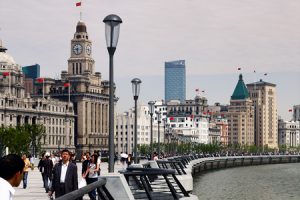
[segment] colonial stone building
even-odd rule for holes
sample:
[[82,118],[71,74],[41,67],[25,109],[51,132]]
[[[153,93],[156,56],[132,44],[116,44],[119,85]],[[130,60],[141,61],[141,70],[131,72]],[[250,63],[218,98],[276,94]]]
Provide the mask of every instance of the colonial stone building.
[[228,112],[224,112],[228,120],[228,144],[250,145],[254,144],[254,108],[252,100],[250,98],[249,93],[247,89],[243,80],[242,74],[239,75],[239,80],[236,86],[230,101],[230,106],[228,106]]
[[300,143],[300,121],[285,121],[281,119],[278,122],[278,144],[281,145],[286,145],[286,147],[291,148],[295,148],[299,147]]
[[51,78],[46,78],[41,81],[37,81],[37,95],[40,96],[44,95],[67,102],[72,102],[74,111],[76,116],[75,121],[75,144],[78,155],[85,151],[91,151],[108,150],[108,128],[109,82],[102,80],[101,73],[99,72],[95,72],[95,62],[92,56],[92,42],[89,38],[87,31],[87,28],[84,22],[79,21],[77,24],[75,33],[70,46],[70,57],[68,60],[68,70],[61,72],[61,80],[55,80]]
[[23,75],[20,67],[9,54],[6,53],[6,48],[2,45],[2,41],[0,39],[0,71],[1,75],[0,84],[0,125],[7,126],[14,126],[26,124],[43,124],[46,132],[45,137],[41,140],[43,150],[53,152],[66,147],[73,151],[75,150],[74,141],[74,128],[75,118],[74,111],[68,108],[67,102],[57,100],[49,97],[45,98],[31,98],[29,94],[25,94]]
[[260,81],[253,83],[247,85],[250,95],[250,97],[254,104],[255,112],[255,144],[262,147],[266,145],[271,148],[278,148],[278,119],[277,104],[276,85],[271,83],[266,82],[261,79]]

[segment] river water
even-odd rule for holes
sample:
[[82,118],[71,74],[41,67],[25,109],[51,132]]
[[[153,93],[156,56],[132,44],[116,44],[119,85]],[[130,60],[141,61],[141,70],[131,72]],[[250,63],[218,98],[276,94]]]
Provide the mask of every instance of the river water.
[[292,163],[288,164],[280,164],[264,165],[241,167],[209,171],[194,176],[194,185],[193,194],[197,195],[200,200],[267,200],[300,200],[300,163]]

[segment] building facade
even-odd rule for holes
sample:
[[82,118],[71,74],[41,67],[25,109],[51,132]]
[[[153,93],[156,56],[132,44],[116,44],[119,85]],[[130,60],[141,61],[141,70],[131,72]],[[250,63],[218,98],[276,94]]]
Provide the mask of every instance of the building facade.
[[278,148],[278,121],[277,102],[276,85],[271,83],[266,82],[261,79],[260,81],[249,84],[246,85],[249,91],[251,100],[253,101],[255,110],[255,126],[254,124],[255,132],[255,144],[262,147],[267,146],[271,148]]
[[278,122],[278,144],[280,145],[284,145],[288,148],[294,148],[299,147],[300,143],[300,122],[298,121],[285,121],[281,119]]
[[224,113],[228,121],[228,143],[233,145],[237,144],[244,145],[254,145],[254,108],[252,100],[250,98],[249,93],[247,89],[243,80],[242,74],[239,75],[239,80],[231,97],[230,104],[228,107],[228,112]]
[[34,88],[34,80],[39,77],[40,77],[40,65],[38,64],[34,64],[36,65],[26,66],[22,67],[22,71],[24,76],[24,82],[25,94],[33,94],[35,93]]
[[25,94],[24,85],[24,76],[20,67],[9,54],[6,53],[6,48],[2,46],[2,43],[0,39],[0,72],[3,76],[0,80],[0,126],[8,127],[9,126],[15,126],[27,124],[42,124],[45,128],[45,135],[41,140],[42,150],[53,152],[57,151],[61,148],[68,148],[72,151],[75,151],[74,140],[74,126],[75,118],[74,111],[71,109],[67,110],[68,104],[65,102],[50,98],[32,98]]
[[92,56],[92,43],[87,32],[87,28],[84,22],[80,21],[77,24],[75,33],[71,41],[70,52],[70,57],[68,60],[68,71],[61,71],[61,79],[57,80],[50,78],[43,78],[42,81],[36,81],[37,93],[39,97],[43,95],[70,103],[72,103],[74,111],[76,116],[75,121],[75,144],[78,156],[87,151],[93,152],[96,151],[108,151],[108,121],[109,99],[109,82],[102,79],[100,72],[95,72],[95,62]]
[[293,108],[293,121],[300,121],[300,105],[294,105]]
[[[115,147],[115,152],[121,153],[122,152],[132,153],[134,149],[134,118],[135,114],[134,111],[134,107],[128,111],[121,114],[117,114],[116,121]],[[143,106],[145,105],[138,104],[137,111],[137,145],[150,145],[150,138],[151,134],[150,123],[150,117],[149,110],[148,106]],[[165,129],[164,123],[160,123],[158,127],[158,125],[158,121],[153,119],[153,143],[158,143],[158,128],[160,133],[160,143],[164,143]]]
[[185,61],[183,60],[179,60],[177,61],[165,62],[165,102],[169,102],[171,100],[178,100],[182,102],[185,101],[186,97],[186,78]]

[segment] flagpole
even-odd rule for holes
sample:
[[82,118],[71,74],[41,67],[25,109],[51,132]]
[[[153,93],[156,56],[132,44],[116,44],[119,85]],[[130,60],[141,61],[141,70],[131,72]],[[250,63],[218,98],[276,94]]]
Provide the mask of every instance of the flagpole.
[[80,21],[82,21],[82,1],[80,1],[81,5],[80,3]]
[[68,106],[70,106],[70,85],[69,83],[68,92],[68,96],[69,94],[68,101]]
[[42,91],[43,91],[42,96],[44,100],[44,78],[43,81],[42,88],[43,86]]
[[10,76],[11,73],[9,71],[9,96],[11,96],[11,74]]

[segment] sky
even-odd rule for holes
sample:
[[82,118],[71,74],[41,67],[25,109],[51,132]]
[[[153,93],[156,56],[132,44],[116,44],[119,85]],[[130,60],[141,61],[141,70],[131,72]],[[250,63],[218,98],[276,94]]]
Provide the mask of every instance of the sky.
[[[83,0],[81,8],[75,6],[76,0],[0,0],[0,39],[19,65],[24,66],[37,63],[41,65],[41,76],[46,77],[59,78],[61,70],[67,70],[67,61],[70,56],[70,42],[72,38],[82,9],[82,20],[86,23],[89,36],[93,43],[93,55],[96,71],[101,72],[103,79],[108,80],[109,74],[108,53],[106,47],[103,19],[110,14],[116,14],[122,18],[119,41],[114,58],[114,75],[117,88],[116,94],[120,98],[117,107],[117,112],[122,112],[134,106],[131,90],[131,80],[136,77],[142,79],[141,90],[139,100],[146,105],[148,101],[164,99],[164,62],[182,59],[186,60],[186,99],[194,99],[196,87],[204,91],[210,105],[215,103],[228,104],[238,79],[239,73],[243,73],[245,83],[250,83],[262,79],[267,82],[276,84],[277,93],[278,113],[282,118],[289,120],[292,114],[287,111],[294,105],[300,104],[300,23],[300,1],[296,0],[153,0]],[[242,70],[238,71],[239,66]]]

